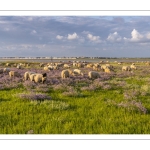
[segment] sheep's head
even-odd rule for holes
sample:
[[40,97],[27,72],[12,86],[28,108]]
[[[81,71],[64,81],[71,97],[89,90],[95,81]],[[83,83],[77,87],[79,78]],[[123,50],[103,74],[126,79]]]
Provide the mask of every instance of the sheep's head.
[[47,77],[47,74],[45,73],[41,74],[44,76],[42,77]]

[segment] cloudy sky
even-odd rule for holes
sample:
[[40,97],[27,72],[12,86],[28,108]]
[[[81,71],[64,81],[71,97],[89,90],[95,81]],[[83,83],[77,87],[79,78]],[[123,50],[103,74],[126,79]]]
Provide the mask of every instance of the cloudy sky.
[[14,57],[18,56],[29,57],[39,56],[58,57],[78,57],[82,56],[93,57],[150,57],[150,16],[0,16],[0,56],[10,56]]

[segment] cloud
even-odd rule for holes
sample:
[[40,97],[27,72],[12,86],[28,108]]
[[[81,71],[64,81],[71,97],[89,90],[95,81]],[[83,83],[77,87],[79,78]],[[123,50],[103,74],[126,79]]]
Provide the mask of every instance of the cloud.
[[63,36],[58,35],[57,34],[56,39],[60,40],[63,39]]
[[145,37],[136,30],[134,28],[132,32],[131,33],[131,37],[132,35],[131,41],[139,41],[143,39]]
[[133,29],[131,33],[131,38],[128,38],[124,37],[124,40],[130,42],[136,42],[143,43],[150,42],[150,32],[145,33],[147,34],[143,34],[139,33],[136,29]]
[[78,38],[78,35],[75,33],[71,34],[73,35],[69,34],[68,35],[67,39],[69,40],[73,40]]
[[32,34],[36,34],[38,32],[36,30],[32,30],[31,33]]
[[116,32],[112,33],[111,32],[107,38],[108,41],[113,42],[118,42],[122,40],[121,36]]
[[101,41],[99,36],[94,36],[91,34],[87,34],[87,38],[91,41],[98,43],[102,42]]

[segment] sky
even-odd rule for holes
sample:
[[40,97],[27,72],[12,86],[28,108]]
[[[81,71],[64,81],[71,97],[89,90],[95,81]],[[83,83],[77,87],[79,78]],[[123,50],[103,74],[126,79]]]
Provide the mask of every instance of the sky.
[[150,16],[104,16],[100,15],[94,16],[21,16],[0,16],[0,57],[150,57]]

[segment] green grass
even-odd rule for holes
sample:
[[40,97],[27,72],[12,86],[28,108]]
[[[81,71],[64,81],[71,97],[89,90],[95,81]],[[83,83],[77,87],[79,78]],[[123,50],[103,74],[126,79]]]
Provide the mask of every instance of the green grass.
[[[34,130],[34,134],[150,134],[150,125],[149,114],[142,114],[138,112],[133,111],[129,111],[125,108],[119,108],[114,105],[109,104],[107,100],[113,100],[117,102],[123,100],[123,94],[118,94],[117,90],[102,90],[87,92],[82,92],[86,97],[69,97],[63,96],[61,92],[56,91],[52,91],[48,94],[55,99],[45,101],[40,103],[41,102],[34,101],[36,102],[24,101],[14,95],[23,91],[23,89],[13,89],[8,91],[0,91],[0,96],[3,97],[0,101],[0,121],[0,134],[26,134],[28,130]],[[146,103],[147,104],[150,109],[149,103]]]
[[[110,88],[106,89],[102,87],[97,88],[97,90],[89,91],[82,91],[81,88],[89,85],[86,83],[80,83],[76,85],[71,86],[80,93],[76,95],[65,96],[62,90],[55,90],[49,85],[50,90],[45,93],[52,97],[52,100],[45,100],[41,102],[37,101],[33,101],[21,99],[18,95],[19,93],[30,92],[22,86],[15,88],[0,90],[0,134],[26,134],[29,130],[33,130],[35,134],[150,134],[150,97],[149,99],[150,89],[149,76],[148,74],[141,77],[140,71],[133,76],[121,78],[115,77],[106,81]],[[141,102],[143,107],[149,111],[145,114],[137,109],[130,109],[127,107],[118,107],[122,102],[127,103],[131,102],[134,100],[137,102]],[[128,99],[123,95],[128,94],[131,96]],[[117,86],[122,82],[126,84],[123,86]],[[145,92],[143,96],[141,92]]]

